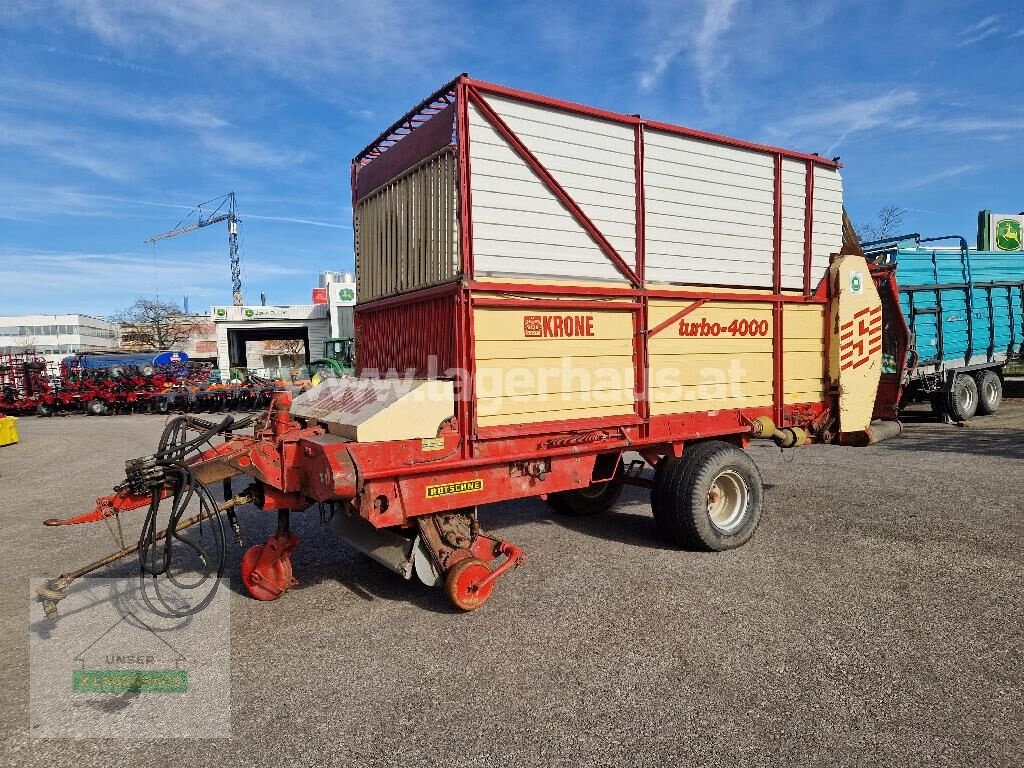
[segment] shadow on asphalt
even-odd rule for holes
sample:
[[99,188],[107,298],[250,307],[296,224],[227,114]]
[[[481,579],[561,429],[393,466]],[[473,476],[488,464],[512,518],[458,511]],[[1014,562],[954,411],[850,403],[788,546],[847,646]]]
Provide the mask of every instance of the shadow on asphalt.
[[935,430],[923,431],[915,431],[909,436],[905,433],[901,437],[883,442],[876,447],[883,451],[893,451],[958,453],[967,456],[989,456],[1013,459],[1024,459],[1024,438],[1019,431],[1007,430],[980,429],[974,426],[975,422],[971,421],[967,427],[959,427],[955,425],[936,425]]

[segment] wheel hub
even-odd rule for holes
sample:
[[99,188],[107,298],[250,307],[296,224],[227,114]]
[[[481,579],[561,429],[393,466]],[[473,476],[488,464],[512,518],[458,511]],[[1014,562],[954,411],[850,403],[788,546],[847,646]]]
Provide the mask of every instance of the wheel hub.
[[741,525],[746,514],[749,503],[749,490],[745,481],[738,473],[732,470],[725,470],[716,477],[709,490],[707,508],[711,521],[715,528],[725,533],[730,533]]

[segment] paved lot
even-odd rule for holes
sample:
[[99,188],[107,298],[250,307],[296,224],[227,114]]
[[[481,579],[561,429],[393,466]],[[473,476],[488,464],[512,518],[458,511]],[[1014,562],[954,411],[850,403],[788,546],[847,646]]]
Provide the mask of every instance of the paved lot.
[[[297,519],[296,575],[304,584],[273,604],[231,594],[233,737],[230,741],[174,741],[141,751],[110,742],[32,740],[28,734],[27,658],[28,578],[54,574],[103,552],[108,540],[102,526],[44,530],[41,520],[83,511],[117,479],[124,459],[151,451],[162,422],[158,417],[21,419],[22,445],[0,449],[0,522],[4,536],[0,628],[4,691],[0,711],[6,764],[49,766],[318,765],[924,765],[1020,765],[1024,741],[1022,636],[1024,400],[1008,401],[1000,414],[961,428],[918,421],[898,440],[868,449],[816,447],[783,454],[767,446],[752,449],[768,487],[766,515],[751,545],[727,554],[700,554],[670,549],[658,541],[644,493],[632,488],[617,511],[601,518],[569,523],[553,518],[539,502],[510,503],[483,510],[483,522],[525,548],[530,561],[500,583],[488,607],[472,615],[453,614],[440,592],[404,581],[322,533],[315,511]],[[252,542],[264,538],[273,521],[249,511],[242,521]]]

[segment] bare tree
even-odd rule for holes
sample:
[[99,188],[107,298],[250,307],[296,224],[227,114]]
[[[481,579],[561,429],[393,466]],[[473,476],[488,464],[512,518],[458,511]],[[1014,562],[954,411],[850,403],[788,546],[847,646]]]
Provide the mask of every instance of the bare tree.
[[867,242],[881,240],[899,234],[907,212],[904,208],[893,205],[887,205],[880,209],[875,221],[862,223],[858,228],[861,242]]
[[36,354],[38,343],[37,337],[33,335],[24,335],[19,339],[20,343],[20,351],[24,354]]
[[264,345],[264,350],[271,353],[281,355],[305,355],[306,345],[304,339],[281,339],[279,340],[268,340]]
[[121,346],[126,349],[158,351],[179,348],[198,332],[205,319],[199,316],[185,315],[181,309],[174,304],[139,297],[133,305],[112,316],[112,320],[118,323],[121,329]]

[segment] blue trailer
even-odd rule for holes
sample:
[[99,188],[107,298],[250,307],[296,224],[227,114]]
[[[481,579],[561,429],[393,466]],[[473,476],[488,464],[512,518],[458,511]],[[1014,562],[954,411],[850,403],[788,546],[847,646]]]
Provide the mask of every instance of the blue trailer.
[[877,264],[895,264],[901,308],[911,335],[903,402],[929,400],[937,414],[959,421],[996,412],[1002,400],[1004,367],[1008,362],[1020,359],[1024,350],[1024,254],[970,249],[965,238],[958,236],[927,238],[914,234],[861,244],[867,258]]
[[71,355],[62,359],[61,366],[69,370],[94,370],[105,369],[115,378],[130,368],[135,368],[145,375],[150,375],[158,370],[170,370],[183,367],[189,358],[185,352],[176,351],[156,352],[94,352]]

